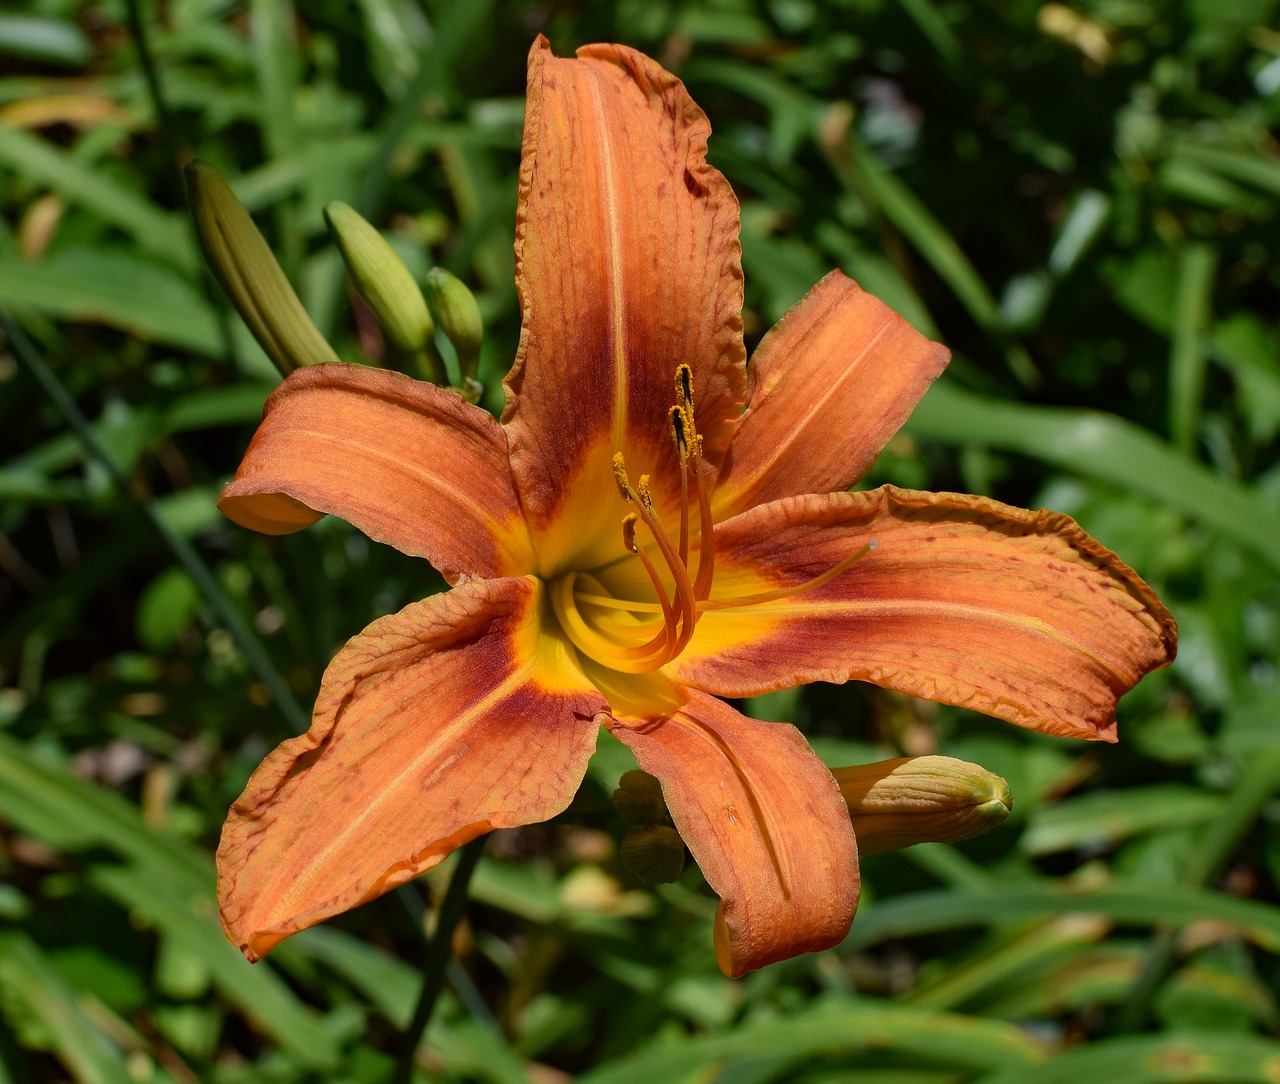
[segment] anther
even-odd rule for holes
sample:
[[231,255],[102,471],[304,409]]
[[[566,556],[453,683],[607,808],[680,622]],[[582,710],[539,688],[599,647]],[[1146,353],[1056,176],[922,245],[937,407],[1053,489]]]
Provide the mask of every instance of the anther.
[[624,460],[622,453],[618,452],[613,456],[612,465],[614,479],[623,498],[627,503],[631,503],[632,499],[631,487],[627,475]]
[[630,553],[634,554],[638,552],[638,547],[636,541],[636,528],[638,517],[636,513],[630,513],[622,520],[622,531],[624,546]]
[[669,421],[676,448],[681,460],[688,460],[691,451],[688,437],[690,428],[689,417],[685,408],[677,405],[669,408]]
[[648,512],[653,513],[654,509],[650,488],[650,476],[646,474],[640,476],[636,489],[636,494]]
[[675,376],[676,395],[680,405],[692,415],[693,408],[692,373],[690,365],[681,363],[677,368]]

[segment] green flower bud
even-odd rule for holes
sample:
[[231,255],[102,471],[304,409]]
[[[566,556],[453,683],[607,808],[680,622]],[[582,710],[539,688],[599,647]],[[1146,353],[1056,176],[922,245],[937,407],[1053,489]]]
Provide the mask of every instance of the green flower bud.
[[413,359],[424,377],[436,383],[443,383],[444,371],[433,345],[434,325],[425,300],[411,273],[377,229],[347,204],[335,200],[325,207],[326,224],[346,264],[352,281],[394,346]]
[[662,824],[632,829],[623,839],[620,850],[620,856],[625,868],[644,884],[671,883],[678,879],[684,867],[685,849],[683,840],[674,828]]
[[474,383],[483,336],[483,326],[479,309],[473,294],[458,278],[443,268],[435,267],[428,272],[425,282],[427,298],[440,328],[453,345],[457,353],[463,387],[467,389],[469,380]]
[[849,808],[860,854],[880,853],[924,842],[955,842],[979,835],[1003,822],[1014,802],[1006,781],[980,766],[945,756],[923,756],[834,769],[833,773]]
[[260,232],[225,180],[211,165],[195,160],[187,166],[185,172],[196,228],[207,260],[218,281],[253,334],[283,376],[303,365],[340,362],[337,356],[310,319]]

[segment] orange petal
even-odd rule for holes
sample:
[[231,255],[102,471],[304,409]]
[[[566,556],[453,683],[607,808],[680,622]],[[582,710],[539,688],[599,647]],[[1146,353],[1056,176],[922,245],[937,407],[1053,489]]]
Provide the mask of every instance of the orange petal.
[[342,649],[325,672],[310,731],[280,745],[259,767],[227,819],[218,853],[220,906],[227,935],[251,961],[259,958],[287,936],[386,892],[433,866],[466,841],[493,829],[545,820],[564,809],[579,786],[596,739],[592,716],[605,706],[557,641],[543,637],[538,619],[542,587],[532,578],[470,582],[375,622]]
[[488,577],[528,571],[533,562],[509,465],[504,434],[491,416],[452,393],[397,373],[355,365],[318,365],[293,372],[267,400],[262,421],[233,480],[217,504],[237,524],[271,535],[296,531],[331,513],[349,521],[370,537],[412,555],[425,557],[452,581],[461,573]]
[[683,707],[667,716],[648,719],[619,719],[612,733],[633,750],[640,767],[659,779],[671,816],[712,889],[723,898],[716,924],[716,957],[725,974],[734,978],[775,961],[837,945],[848,932],[857,904],[860,884],[855,840],[847,809],[832,776],[794,726],[748,719],[714,697],[691,691]]
[[748,407],[738,421],[714,498],[718,520],[780,497],[845,490],[868,471],[883,448],[949,361],[949,350],[925,338],[893,310],[838,271],[832,271],[763,338],[750,361]]
[[709,123],[678,80],[642,54],[617,45],[588,45],[574,59],[554,57],[541,37],[531,50],[516,237],[517,281],[524,315],[519,353],[506,383],[509,399],[503,419],[511,443],[512,461],[544,574],[617,556],[619,502],[612,479],[611,456],[623,450],[634,475],[652,473],[659,502],[678,477],[668,420],[678,364],[693,367],[696,420],[709,462],[718,463],[745,395],[737,202],[723,176],[704,162]]
[[906,491],[887,486],[875,491],[807,496],[774,502],[728,521],[716,528],[716,597],[735,597],[805,583],[874,539],[879,546],[828,584],[783,600],[705,613],[690,645],[673,667],[681,679],[719,695],[742,696],[816,680],[841,682],[851,677],[932,700],[964,706],[1041,732],[1114,741],[1116,701],[1147,672],[1170,663],[1176,650],[1176,623],[1151,589],[1134,572],[1064,515],[1013,508],[979,497]]

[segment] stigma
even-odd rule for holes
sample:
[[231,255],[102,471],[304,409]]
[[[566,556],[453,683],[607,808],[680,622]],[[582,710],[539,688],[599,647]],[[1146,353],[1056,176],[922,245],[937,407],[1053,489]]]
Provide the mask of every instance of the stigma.
[[[571,572],[551,584],[551,600],[562,629],[577,649],[604,666],[629,674],[656,671],[679,656],[689,643],[702,616],[708,611],[741,608],[775,601],[814,589],[830,581],[876,547],[873,540],[822,574],[799,585],[742,596],[712,599],[715,570],[712,512],[702,437],[697,433],[692,369],[683,363],[674,371],[674,402],[667,412],[667,426],[678,466],[678,522],[669,529],[653,501],[650,475],[642,474],[632,483],[622,452],[613,454],[611,468],[618,493],[628,509],[620,525],[623,553],[639,561],[652,589],[650,599],[618,598],[606,588],[599,575],[586,571]],[[696,530],[696,559],[691,561],[691,544]]]

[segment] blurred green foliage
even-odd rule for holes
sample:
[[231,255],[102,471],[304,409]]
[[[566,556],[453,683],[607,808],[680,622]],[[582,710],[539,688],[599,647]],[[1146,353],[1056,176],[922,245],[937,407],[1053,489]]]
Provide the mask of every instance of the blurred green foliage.
[[475,289],[489,330],[479,370],[493,409],[519,333],[511,251],[526,49],[539,31],[561,52],[597,39],[639,46],[678,72],[713,121],[711,156],[740,194],[751,341],[834,265],[954,348],[956,359],[867,481],[973,491],[1068,512],[1155,584],[1181,623],[1181,656],[1121,704],[1121,746],[1088,748],[864,687],[814,687],[750,703],[764,717],[796,719],[832,764],[934,750],[980,762],[1010,780],[1018,805],[1002,830],[957,847],[924,846],[866,860],[863,905],[845,946],[729,982],[715,970],[708,925],[714,905],[693,866],[676,883],[643,889],[621,868],[609,797],[630,756],[606,738],[576,805],[555,824],[495,836],[479,866],[446,995],[419,1055],[422,1080],[919,1084],[1280,1080],[1280,678],[1280,225],[1280,13],[1275,0],[1090,0],[1076,4],[966,0],[628,0],[622,4],[478,0],[176,0],[142,7],[153,83],[123,1],[22,0],[0,16],[0,846],[0,1082],[384,1081],[417,993],[423,933],[449,868],[292,941],[252,968],[223,939],[212,903],[212,850],[225,811],[265,749],[298,728],[333,650],[368,621],[442,586],[431,570],[331,520],[284,540],[252,536],[219,519],[213,500],[237,462],[275,373],[205,274],[185,214],[179,164],[196,154],[222,169],[259,222],[313,317],[346,360],[383,351],[324,231],[323,206],[343,199],[379,226],[417,275],[440,263]]

